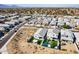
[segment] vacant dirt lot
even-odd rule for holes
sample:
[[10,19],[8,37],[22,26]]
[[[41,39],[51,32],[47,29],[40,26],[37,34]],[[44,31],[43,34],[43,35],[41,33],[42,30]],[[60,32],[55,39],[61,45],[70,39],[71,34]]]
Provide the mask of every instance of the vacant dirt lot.
[[78,53],[76,48],[74,44],[71,42],[63,42],[63,41],[61,42],[65,44],[61,46],[62,50],[67,52],[68,53]]

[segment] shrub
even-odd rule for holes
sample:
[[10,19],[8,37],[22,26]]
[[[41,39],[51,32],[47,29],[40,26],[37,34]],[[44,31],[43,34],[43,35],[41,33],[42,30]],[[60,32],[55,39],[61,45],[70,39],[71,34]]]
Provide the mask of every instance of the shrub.
[[65,24],[67,23],[64,23],[63,28],[69,29],[72,28],[68,25]]
[[43,40],[38,40],[37,43],[38,44],[40,45],[42,41]]
[[28,42],[32,42],[34,39],[33,35],[28,41]]
[[62,49],[62,51],[67,51],[67,49]]
[[73,52],[76,54],[79,52],[75,51]]

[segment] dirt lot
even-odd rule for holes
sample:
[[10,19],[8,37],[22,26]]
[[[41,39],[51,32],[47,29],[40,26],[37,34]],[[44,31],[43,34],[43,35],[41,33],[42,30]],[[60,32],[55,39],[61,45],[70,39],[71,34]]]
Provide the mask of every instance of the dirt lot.
[[77,51],[75,45],[71,42],[65,42],[63,41],[61,42],[65,44],[61,46],[61,50],[66,51],[68,53],[77,53]]

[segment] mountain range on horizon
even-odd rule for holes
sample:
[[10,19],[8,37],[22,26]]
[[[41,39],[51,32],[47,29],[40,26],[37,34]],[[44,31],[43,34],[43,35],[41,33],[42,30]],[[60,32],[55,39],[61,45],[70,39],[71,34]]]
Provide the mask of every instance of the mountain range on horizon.
[[17,8],[19,6],[15,5],[12,5],[0,4],[0,8]]
[[79,4],[0,4],[0,8],[31,8],[38,7],[36,8],[43,7],[47,7],[48,8],[49,7],[54,8],[52,7],[57,8],[79,8]]

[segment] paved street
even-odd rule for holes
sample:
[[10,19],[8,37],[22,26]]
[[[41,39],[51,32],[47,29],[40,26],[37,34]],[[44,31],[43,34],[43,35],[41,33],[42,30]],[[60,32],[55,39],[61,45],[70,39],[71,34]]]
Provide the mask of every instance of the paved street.
[[26,23],[26,21],[16,26],[11,30],[4,36],[1,38],[2,40],[0,43],[0,50],[11,37],[16,31],[17,30]]

